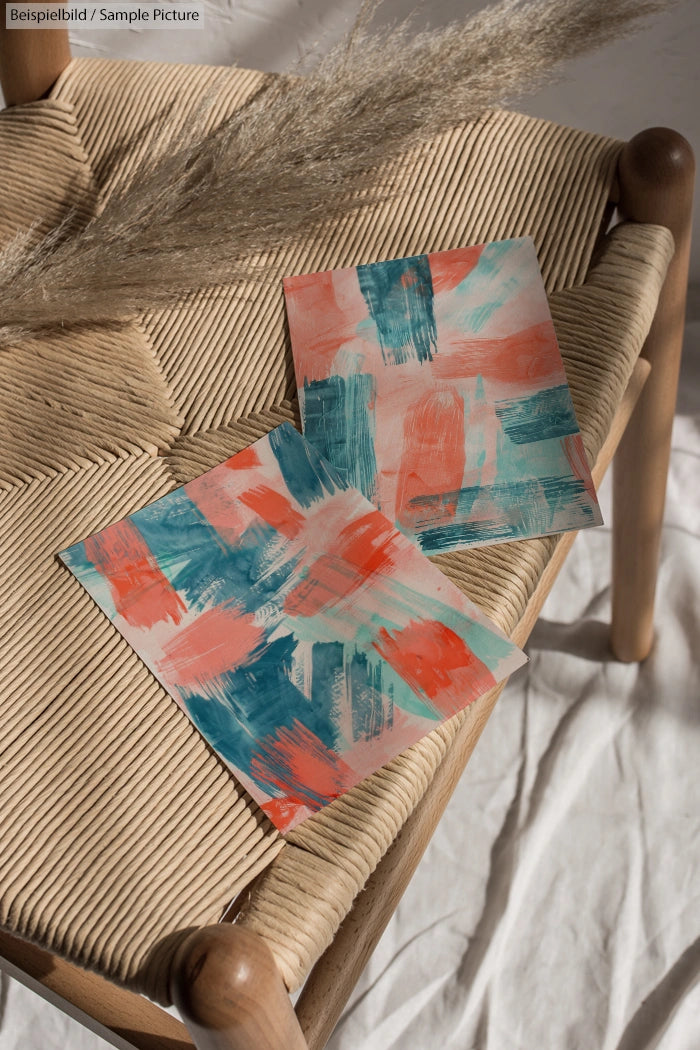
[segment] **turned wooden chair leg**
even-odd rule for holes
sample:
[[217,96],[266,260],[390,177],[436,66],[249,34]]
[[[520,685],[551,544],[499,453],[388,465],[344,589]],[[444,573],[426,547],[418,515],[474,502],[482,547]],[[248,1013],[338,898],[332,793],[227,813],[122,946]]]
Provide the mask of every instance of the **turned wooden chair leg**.
[[625,145],[619,165],[620,209],[626,219],[666,226],[674,236],[676,249],[663,287],[653,324],[642,352],[653,368],[614,460],[613,487],[613,586],[611,643],[614,654],[622,661],[640,661],[648,655],[653,641],[653,611],[662,522],[683,336],[690,246],[694,164],[693,153],[685,138],[667,128],[654,128],[642,132]]
[[0,84],[6,105],[10,106],[38,100],[46,95],[71,60],[68,29],[23,29],[5,28],[6,3],[0,3]]
[[196,931],[185,940],[174,960],[170,994],[199,1050],[308,1050],[289,997],[270,950],[262,939],[252,931],[230,924],[221,924]]

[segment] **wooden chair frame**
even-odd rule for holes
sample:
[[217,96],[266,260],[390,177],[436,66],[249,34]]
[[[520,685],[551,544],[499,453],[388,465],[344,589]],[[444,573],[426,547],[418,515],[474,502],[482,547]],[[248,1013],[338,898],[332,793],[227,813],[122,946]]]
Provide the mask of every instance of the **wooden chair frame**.
[[[333,942],[313,969],[294,1010],[269,948],[258,935],[235,925],[222,924],[194,932],[183,945],[174,964],[171,993],[187,1025],[142,997],[0,930],[0,966],[119,1048],[173,1050],[322,1050],[357,980],[415,870],[499,694],[500,686],[461,730],[426,793],[359,896]],[[619,660],[644,660],[652,646],[654,593],[682,343],[689,259],[694,165],[692,150],[684,138],[669,129],[657,128],[641,132],[626,145],[620,158],[615,204],[627,220],[663,225],[672,231],[676,246],[650,332],[610,432],[592,472],[597,485],[614,455],[612,649]],[[0,29],[0,81],[7,105],[32,101],[45,95],[71,59],[67,30],[12,30]],[[516,644],[524,645],[576,534],[567,532],[561,539],[513,635]],[[639,485],[640,463],[644,468],[645,485]]]

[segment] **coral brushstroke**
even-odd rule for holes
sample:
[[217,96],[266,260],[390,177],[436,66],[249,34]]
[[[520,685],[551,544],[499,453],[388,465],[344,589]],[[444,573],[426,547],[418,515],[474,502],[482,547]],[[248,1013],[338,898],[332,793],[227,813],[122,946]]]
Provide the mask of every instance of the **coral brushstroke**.
[[116,609],[132,627],[147,629],[164,620],[179,624],[186,607],[183,601],[168,581],[139,531],[129,519],[124,519],[85,541],[85,555],[90,562],[108,578],[111,593]]
[[[466,460],[463,400],[455,390],[436,391],[429,390],[410,406],[404,421],[404,436],[401,460],[397,478],[396,508],[397,522],[402,529],[411,530],[415,525],[415,515],[410,504],[416,497],[459,491],[464,476]],[[446,503],[449,513],[454,514],[456,510],[456,497]]]
[[244,449],[227,462],[228,469],[235,470],[247,470],[260,465],[258,455],[254,445]]
[[303,524],[303,516],[297,512],[286,497],[273,489],[268,485],[261,485],[255,488],[247,490],[240,498],[245,505],[256,512],[262,519],[289,539],[293,539],[299,532]]
[[163,676],[183,687],[191,687],[245,664],[251,654],[264,638],[264,629],[254,623],[254,616],[236,605],[224,605],[205,610],[163,647],[164,655],[158,666]]
[[62,558],[221,758],[282,832],[321,809],[521,664],[525,658],[407,538],[322,458],[288,423],[243,452],[148,507],[61,553]]
[[285,279],[284,285],[303,427],[307,438],[400,529],[428,554],[581,528],[601,523],[600,513],[587,462],[579,455],[580,436],[532,239],[522,238]]
[[433,290],[435,294],[452,291],[468,277],[477,265],[485,245],[480,245],[461,249],[456,249],[448,252],[434,253],[430,256],[430,267]]
[[284,609],[287,614],[303,617],[310,617],[340,604],[378,574],[389,575],[400,553],[395,548],[396,530],[380,512],[372,511],[361,518],[348,524],[337,537],[329,536],[327,551],[320,555],[311,563],[305,576],[285,599]]
[[297,803],[315,809],[349,790],[356,781],[351,767],[316,735],[296,719],[290,727],[285,727],[263,739],[259,744],[251,766],[251,773],[288,801],[293,797]]
[[392,632],[381,628],[375,648],[414,689],[418,694],[423,695],[447,718],[459,710],[454,707],[455,683],[460,691],[469,687],[485,692],[495,684],[492,674],[456,633],[442,623],[431,621],[417,622],[412,620],[405,628]]
[[516,333],[493,338],[467,336],[456,332],[450,334],[449,353],[436,356],[432,370],[435,377],[442,381],[458,381],[476,369],[483,380],[506,386],[515,386],[523,393],[540,389],[544,386],[559,385],[562,380],[562,365],[552,322],[545,321]]

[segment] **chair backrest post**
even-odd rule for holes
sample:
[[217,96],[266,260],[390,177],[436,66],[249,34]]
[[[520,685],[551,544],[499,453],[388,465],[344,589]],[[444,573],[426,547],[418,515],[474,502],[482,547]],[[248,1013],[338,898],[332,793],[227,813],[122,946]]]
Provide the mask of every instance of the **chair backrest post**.
[[71,59],[68,32],[66,28],[36,29],[6,28],[7,3],[0,3],[2,15],[0,27],[0,85],[7,106],[34,101],[46,95]]
[[252,929],[229,923],[194,930],[181,944],[173,961],[170,993],[199,1050],[309,1050],[272,953],[266,942]]
[[650,128],[634,137],[625,147],[619,161],[620,211],[623,217],[636,222],[663,225],[673,233],[675,249],[657,305],[655,317],[641,354],[651,363],[651,372],[617,453],[614,472],[613,529],[612,649],[618,659],[631,662],[646,658],[653,643],[653,611],[664,502],[684,332],[686,296],[688,280],[695,164],[691,146],[678,132],[665,128]]

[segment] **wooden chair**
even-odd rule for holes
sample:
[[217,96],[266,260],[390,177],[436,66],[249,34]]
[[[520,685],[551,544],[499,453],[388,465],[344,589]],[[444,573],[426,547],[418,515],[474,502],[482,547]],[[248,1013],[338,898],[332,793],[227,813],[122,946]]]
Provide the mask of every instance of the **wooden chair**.
[[[4,968],[120,1046],[232,1050],[320,1050],[411,876],[498,695],[492,692],[282,841],[80,589],[55,567],[54,552],[208,468],[294,413],[281,290],[273,285],[212,303],[197,291],[173,308],[141,317],[122,333],[82,332],[3,348],[5,379],[0,420],[6,431],[0,477],[3,633],[1,728],[0,954]],[[598,483],[615,450],[612,646],[620,660],[643,660],[651,646],[655,575],[681,345],[688,263],[693,160],[686,140],[663,128],[640,133],[627,145],[511,113],[496,112],[474,125],[462,127],[393,165],[400,201],[356,214],[323,239],[283,248],[271,267],[280,275],[529,233],[536,243],[586,449]],[[0,37],[3,92],[10,107],[0,115],[0,239],[31,223],[47,230],[76,202],[88,213],[125,177],[134,156],[111,148],[122,135],[148,149],[148,122],[175,96],[184,122],[204,89],[214,96],[218,120],[259,87],[264,75],[237,70],[71,59],[62,31],[0,31]],[[571,534],[437,557],[438,564],[522,645],[574,538]],[[188,1028],[138,993],[179,1006]],[[612,204],[628,221],[605,235]],[[287,993],[304,984],[295,1012]]]

